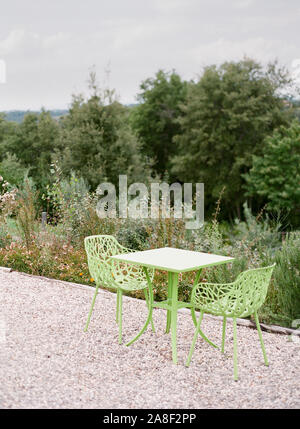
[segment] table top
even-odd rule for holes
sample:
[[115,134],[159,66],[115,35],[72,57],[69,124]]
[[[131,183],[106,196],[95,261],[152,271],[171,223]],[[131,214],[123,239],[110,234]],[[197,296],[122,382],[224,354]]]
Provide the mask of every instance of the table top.
[[212,265],[216,265],[232,261],[234,258],[230,257],[206,253],[173,248],[167,247],[154,249],[149,250],[111,256],[110,258],[129,263],[133,263],[147,267],[159,269],[177,273],[191,271]]

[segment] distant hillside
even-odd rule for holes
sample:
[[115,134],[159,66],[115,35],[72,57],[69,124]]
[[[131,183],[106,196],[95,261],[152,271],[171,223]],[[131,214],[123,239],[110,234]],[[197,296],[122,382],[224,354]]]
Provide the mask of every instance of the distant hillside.
[[[21,123],[23,120],[25,115],[29,113],[36,113],[38,114],[42,111],[31,111],[29,110],[25,111],[19,110],[15,110],[17,111],[8,111],[0,112],[5,114],[5,118],[7,121],[11,121]],[[62,116],[67,114],[69,110],[63,110],[58,109],[54,110],[49,111],[51,115],[54,119],[58,119]]]
[[[25,111],[21,110],[16,110],[12,111],[4,111],[0,112],[0,113],[4,114],[7,121],[11,121],[15,122],[20,123],[23,121],[25,115],[29,113],[36,113],[38,114],[42,112],[40,111],[35,111],[29,110]],[[51,115],[54,119],[58,119],[62,116],[66,115],[68,112],[68,110],[57,109],[55,110],[51,110],[49,111]],[[131,104],[127,104],[126,106],[130,108],[136,107],[139,104],[135,104],[133,103]]]

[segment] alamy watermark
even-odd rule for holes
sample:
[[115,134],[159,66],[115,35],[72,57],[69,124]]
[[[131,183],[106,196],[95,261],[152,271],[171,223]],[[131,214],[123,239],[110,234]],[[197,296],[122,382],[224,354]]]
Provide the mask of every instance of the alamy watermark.
[[4,60],[0,59],[0,85],[1,83],[5,84],[6,82],[6,62]]
[[96,193],[101,199],[98,201],[96,210],[97,214],[100,218],[116,218],[147,219],[171,218],[171,200],[174,219],[184,219],[186,229],[198,229],[202,227],[204,222],[204,183],[195,183],[195,195],[193,196],[193,183],[173,183],[171,184],[154,182],[150,184],[150,189],[143,183],[133,183],[128,187],[127,175],[119,175],[119,192],[118,199],[115,185],[108,182],[101,183],[98,187]]

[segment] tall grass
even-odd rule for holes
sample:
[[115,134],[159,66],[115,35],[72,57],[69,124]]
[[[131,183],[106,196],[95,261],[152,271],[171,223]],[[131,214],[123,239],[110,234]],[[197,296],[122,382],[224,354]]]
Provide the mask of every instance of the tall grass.
[[20,189],[18,195],[18,204],[16,212],[16,224],[21,237],[25,242],[27,250],[32,246],[32,242],[39,230],[39,224],[40,223],[36,222],[38,210],[37,211],[38,192],[34,188],[33,183],[27,177],[24,182],[24,186],[23,189]]

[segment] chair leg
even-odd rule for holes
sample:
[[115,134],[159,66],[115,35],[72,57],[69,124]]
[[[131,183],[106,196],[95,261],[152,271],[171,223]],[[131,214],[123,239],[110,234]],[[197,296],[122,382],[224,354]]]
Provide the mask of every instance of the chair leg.
[[91,316],[94,306],[97,294],[98,294],[98,291],[99,285],[96,285],[96,288],[92,302],[88,316],[88,317],[85,328],[84,329],[85,333],[87,331],[89,324]]
[[119,334],[119,344],[123,343],[122,342],[122,296],[123,292],[119,287],[117,293],[119,295],[118,304],[118,316]]
[[234,356],[233,355],[234,361],[234,380],[237,381],[238,379],[238,361],[237,342],[237,325],[236,318],[233,318],[233,338],[234,342],[233,346]]
[[[195,311],[195,307],[191,307],[191,314],[193,322],[196,328],[197,324],[197,320]],[[194,281],[193,286],[195,286],[198,282],[199,281],[202,270],[203,269],[199,269],[197,273]]]
[[261,330],[258,318],[257,312],[255,312],[254,315],[257,328],[260,341],[263,354],[264,360],[266,366],[269,366],[269,364],[266,353],[263,341]]
[[224,353],[225,338],[226,330],[226,320],[227,320],[225,316],[223,319],[222,339],[221,352]]
[[196,316],[195,309],[194,307],[191,307],[191,314],[193,322],[196,328],[197,324],[197,320]]
[[195,345],[198,336],[199,330],[200,332],[200,327],[203,317],[204,312],[201,312],[201,313],[198,320],[197,326],[195,330],[194,336],[192,342],[188,357],[186,363],[187,368],[190,364],[190,360],[191,362],[192,355],[194,351]]
[[[150,309],[149,307],[150,303],[150,299],[148,295],[147,289],[144,289],[144,293],[145,297],[148,310]],[[151,318],[151,326],[153,333],[155,333],[155,329],[152,317]]]
[[152,303],[152,299],[150,295],[150,307],[148,316],[146,321],[143,327],[136,337],[126,344],[126,346],[130,346],[132,344],[144,333],[147,328],[147,327],[152,319],[152,309],[153,311]]
[[[168,303],[169,305],[172,300],[172,273],[170,272],[168,272],[168,291],[167,295],[168,299]],[[170,332],[171,320],[171,311],[169,310],[167,310],[167,320],[165,333],[169,333]]]
[[[219,349],[219,347],[210,340],[208,338],[201,329],[199,325],[198,333],[205,341],[213,347],[217,349]],[[197,322],[195,310],[192,306],[191,310],[193,322],[194,322],[195,326],[197,326]],[[199,316],[201,320],[200,324],[201,323],[203,318],[204,312],[200,312],[200,316]]]
[[[208,338],[201,329],[199,325],[198,333],[205,341],[213,347],[217,349],[220,349],[218,348],[220,347],[215,344],[210,340]],[[205,312],[201,312],[200,314],[201,322],[204,314],[204,313]]]
[[118,325],[119,321],[119,294],[117,290],[117,295],[116,310],[116,322]]
[[172,273],[172,294],[171,315],[171,331],[172,353],[172,359],[174,364],[177,364],[177,323],[178,301],[178,277],[179,277],[178,273]]

